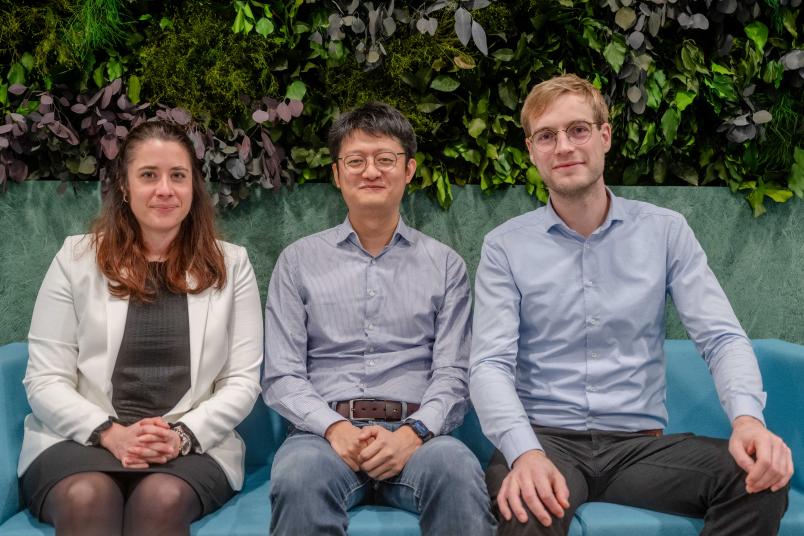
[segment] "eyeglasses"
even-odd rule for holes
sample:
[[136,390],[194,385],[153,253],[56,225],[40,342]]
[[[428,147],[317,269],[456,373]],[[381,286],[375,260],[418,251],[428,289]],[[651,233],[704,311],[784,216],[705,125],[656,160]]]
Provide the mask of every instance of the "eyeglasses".
[[397,157],[406,154],[405,152],[399,152],[383,151],[372,156],[352,155],[337,158],[336,160],[342,160],[348,173],[357,174],[364,172],[367,166],[369,157],[372,159],[374,167],[381,171],[390,171],[394,169],[397,163]]
[[530,138],[537,150],[541,152],[550,152],[554,150],[556,146],[559,132],[564,132],[571,143],[576,146],[584,144],[590,139],[592,132],[592,125],[599,126],[603,123],[592,123],[585,121],[575,121],[566,128],[557,130],[548,128],[541,129],[532,134]]

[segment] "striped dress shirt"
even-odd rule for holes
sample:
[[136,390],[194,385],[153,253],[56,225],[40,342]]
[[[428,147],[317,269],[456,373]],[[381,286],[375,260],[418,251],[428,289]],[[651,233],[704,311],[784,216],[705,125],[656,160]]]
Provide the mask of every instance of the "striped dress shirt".
[[341,225],[299,240],[287,247],[279,256],[269,284],[265,322],[265,365],[263,377],[263,397],[266,403],[300,429],[322,435],[331,424],[344,418],[332,409],[332,402],[362,398],[374,398],[418,403],[422,406],[410,417],[420,420],[435,434],[446,434],[460,424],[467,409],[471,299],[464,260],[449,247],[411,228],[401,218],[390,242],[376,257],[369,254],[361,245],[347,217]]

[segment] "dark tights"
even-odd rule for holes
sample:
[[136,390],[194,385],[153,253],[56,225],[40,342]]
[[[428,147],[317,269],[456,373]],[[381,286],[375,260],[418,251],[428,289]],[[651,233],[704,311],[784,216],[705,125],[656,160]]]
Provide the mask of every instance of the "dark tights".
[[172,475],[156,473],[132,480],[118,480],[107,474],[98,472],[87,472],[71,475],[58,482],[47,495],[43,506],[42,515],[43,520],[54,525],[59,536],[79,535],[84,536],[144,535],[148,536],[189,535],[189,525],[201,514],[201,504],[194,490],[183,480]]

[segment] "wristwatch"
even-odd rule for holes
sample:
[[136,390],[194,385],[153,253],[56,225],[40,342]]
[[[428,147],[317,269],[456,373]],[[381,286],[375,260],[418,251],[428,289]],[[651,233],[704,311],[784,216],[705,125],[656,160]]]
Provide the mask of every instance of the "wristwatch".
[[428,429],[424,423],[419,420],[411,419],[405,419],[402,424],[404,426],[409,426],[420,439],[424,443],[433,438],[434,434]]
[[179,455],[184,456],[188,455],[192,451],[193,441],[189,433],[185,429],[183,425],[179,424],[174,424],[171,428],[176,432],[180,439],[180,446]]

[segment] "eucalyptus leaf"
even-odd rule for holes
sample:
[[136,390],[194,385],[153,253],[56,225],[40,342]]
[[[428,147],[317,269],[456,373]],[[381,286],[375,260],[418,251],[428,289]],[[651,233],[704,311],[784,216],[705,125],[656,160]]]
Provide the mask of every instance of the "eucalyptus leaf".
[[627,96],[630,102],[635,103],[641,99],[643,95],[641,88],[635,86],[631,86],[627,91]]
[[766,110],[759,110],[752,115],[752,119],[754,124],[758,125],[770,122],[772,119],[772,114]]
[[632,8],[628,7],[621,7],[617,12],[615,16],[615,22],[618,26],[624,30],[628,30],[633,26],[636,21],[637,16],[635,12]]
[[724,14],[733,14],[737,7],[737,0],[719,0],[716,7],[717,11]]
[[639,31],[635,31],[630,33],[627,39],[628,44],[634,49],[639,49],[643,44],[645,40],[645,37],[643,33]]
[[780,58],[780,62],[784,67],[785,70],[796,70],[804,68],[804,50],[792,50]]

